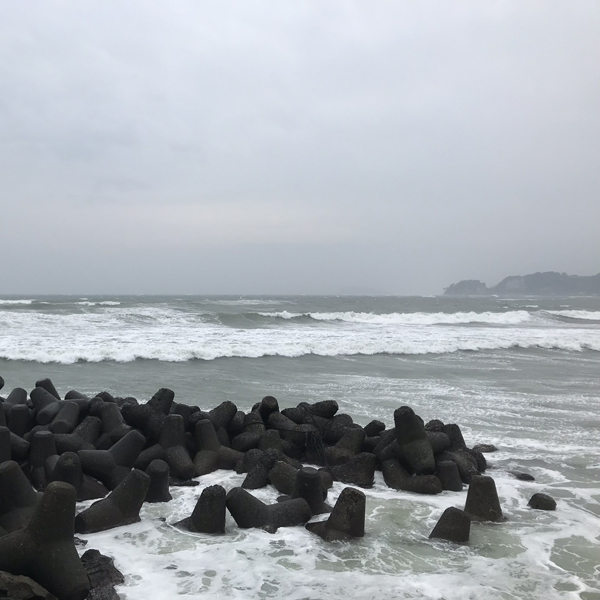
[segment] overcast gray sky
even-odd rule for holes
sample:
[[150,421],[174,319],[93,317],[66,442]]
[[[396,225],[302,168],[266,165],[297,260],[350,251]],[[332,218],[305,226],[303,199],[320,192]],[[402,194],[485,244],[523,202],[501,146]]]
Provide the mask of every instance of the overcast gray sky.
[[434,294],[458,279],[477,278],[493,285],[506,275],[545,270],[594,275],[600,268],[600,1],[499,1],[251,1],[143,0],[59,1],[0,3],[0,293],[325,293],[364,292]]

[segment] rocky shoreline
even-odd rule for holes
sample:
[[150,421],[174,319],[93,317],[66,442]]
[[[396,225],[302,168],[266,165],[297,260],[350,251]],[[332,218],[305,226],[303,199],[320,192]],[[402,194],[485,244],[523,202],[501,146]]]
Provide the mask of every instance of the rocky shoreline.
[[[439,494],[445,490],[460,491],[468,485],[464,508],[447,507],[429,537],[466,544],[473,521],[501,522],[504,518],[493,479],[485,474],[488,465],[483,453],[495,451],[494,446],[467,447],[459,425],[434,420],[426,423],[407,405],[395,409],[393,429],[376,420],[362,427],[340,411],[336,401],[321,401],[281,409],[275,397],[267,396],[245,413],[229,401],[209,410],[176,401],[172,390],[163,387],[145,404],[132,397],[117,398],[104,391],[91,398],[72,389],[62,399],[49,379],[38,380],[30,393],[17,387],[1,400],[0,421],[0,597],[90,600],[118,598],[112,586],[123,581],[109,559],[89,550],[80,558],[74,534],[87,534],[137,522],[143,502],[170,502],[172,486],[198,485],[197,478],[222,468],[246,475],[242,485],[227,491],[220,485],[204,487],[190,516],[172,525],[191,531],[218,535],[224,533],[227,510],[240,528],[260,528],[272,533],[280,527],[300,526],[328,541],[348,541],[365,535],[366,496],[359,488],[371,488],[377,470],[389,488],[423,494]],[[265,504],[248,491],[272,485],[281,495],[274,504]],[[537,494],[529,501],[532,508],[554,510],[557,504],[548,496]],[[334,506],[327,504],[327,491],[336,480],[346,485]],[[97,500],[77,514],[76,502],[86,500]],[[318,515],[328,515],[324,520],[312,519]]]

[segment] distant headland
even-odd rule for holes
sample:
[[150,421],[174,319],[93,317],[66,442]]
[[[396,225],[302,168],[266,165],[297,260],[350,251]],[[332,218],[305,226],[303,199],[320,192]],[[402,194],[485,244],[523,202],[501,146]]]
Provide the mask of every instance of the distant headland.
[[593,276],[581,276],[555,272],[539,272],[522,276],[508,276],[495,286],[488,288],[486,284],[478,280],[465,280],[452,284],[444,290],[444,295],[461,296],[475,296],[496,295],[500,296],[515,295],[537,295],[541,296],[556,295],[566,296],[573,295],[600,295],[600,273]]

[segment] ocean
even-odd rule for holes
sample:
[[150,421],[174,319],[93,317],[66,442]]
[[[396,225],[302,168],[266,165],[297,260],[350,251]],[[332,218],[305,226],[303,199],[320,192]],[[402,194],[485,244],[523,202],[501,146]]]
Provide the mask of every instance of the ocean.
[[[327,543],[300,527],[283,528],[274,533],[238,529],[229,515],[225,536],[185,533],[170,525],[190,514],[204,486],[220,483],[227,489],[241,484],[244,476],[222,470],[200,478],[197,488],[172,488],[173,500],[167,504],[144,505],[141,523],[87,536],[88,546],[112,556],[127,579],[117,592],[128,600],[199,598],[330,600],[345,598],[379,599],[600,599],[600,298],[310,297],[102,296],[5,296],[0,299],[0,374],[6,382],[2,395],[19,386],[31,391],[38,379],[50,377],[62,395],[72,388],[90,395],[103,391],[147,401],[161,386],[173,389],[176,401],[211,408],[228,399],[247,411],[265,395],[275,395],[281,408],[332,398],[362,426],[375,418],[393,427],[393,410],[407,404],[427,422],[433,418],[460,425],[467,444],[494,443],[499,451],[486,455],[507,521],[493,524],[473,523],[469,543],[462,546],[427,538],[445,507],[464,507],[466,491],[427,496],[390,490],[377,472],[374,487],[367,490],[366,536],[351,543]],[[534,492],[546,492],[557,500],[556,512],[536,511],[526,506]],[[252,492],[264,501],[274,502],[278,494],[272,487]],[[510,471],[530,472],[536,481],[518,481]],[[345,485],[336,482],[327,500],[333,503]]]

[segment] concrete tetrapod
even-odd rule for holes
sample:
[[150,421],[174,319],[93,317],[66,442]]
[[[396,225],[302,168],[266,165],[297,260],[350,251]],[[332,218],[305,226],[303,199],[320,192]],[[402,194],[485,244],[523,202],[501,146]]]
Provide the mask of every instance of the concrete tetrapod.
[[280,493],[288,495],[292,493],[295,483],[298,471],[295,467],[283,461],[277,461],[268,473],[268,477],[270,482]]
[[272,396],[265,396],[261,401],[258,407],[258,411],[262,418],[264,423],[268,423],[267,422],[271,413],[278,412],[279,408],[278,401]]
[[310,403],[300,403],[297,407],[303,408],[313,415],[326,419],[330,419],[335,416],[339,409],[338,403],[334,400],[326,400],[308,404]]
[[425,432],[428,439],[432,447],[435,456],[436,455],[450,448],[451,443],[449,437],[444,432],[440,431],[431,431],[426,429]]
[[126,435],[131,431],[131,427],[127,425],[117,405],[109,402],[104,402],[98,408],[98,415],[101,421],[103,434],[97,441],[98,449],[107,449]]
[[223,428],[227,430],[237,411],[237,408],[233,402],[229,401],[225,401],[208,412],[208,417],[214,425],[216,431]]
[[277,461],[271,448],[269,453],[258,450],[246,452],[246,456],[250,455],[250,453],[259,452],[261,453],[258,459],[249,469],[246,477],[242,483],[242,487],[246,489],[259,489],[269,484],[269,474],[270,470]]
[[392,458],[383,462],[382,467],[382,473],[387,486],[393,489],[408,491],[423,494],[437,494],[443,491],[442,484],[439,478],[434,475],[421,475],[409,476],[408,472],[403,468],[398,459]]
[[269,476],[270,471],[279,460],[290,464],[298,470],[302,465],[298,462],[288,457],[280,450],[273,448],[269,448],[264,451],[257,449],[250,450],[245,454],[242,463],[243,470],[248,472],[247,476],[241,486],[246,489],[257,489],[268,485],[270,481]]
[[[117,468],[113,455],[107,450],[82,450],[77,453],[79,457],[83,472],[100,481],[109,488],[109,483],[117,478],[112,476],[113,471]],[[116,486],[112,486],[112,490]]]
[[226,505],[226,493],[224,488],[219,485],[213,485],[204,489],[199,497],[193,512],[191,516],[182,520],[174,525],[194,532],[205,533],[225,533]]
[[72,433],[77,426],[79,421],[80,410],[77,403],[68,401],[64,402],[61,402],[61,407],[59,412],[49,425],[49,429],[52,433],[61,434],[65,434]]
[[332,508],[324,502],[326,491],[323,486],[321,475],[319,471],[311,467],[304,467],[297,471],[295,482],[289,499],[304,498],[307,502],[313,514],[314,515],[332,512]]
[[57,415],[61,408],[61,404],[57,398],[42,387],[36,387],[30,394],[30,398],[36,413],[35,417],[36,421],[39,425],[48,425]]
[[20,404],[26,404],[28,395],[26,390],[22,388],[14,388],[8,396],[5,401],[5,402],[14,406]]
[[0,463],[2,463],[11,460],[10,430],[6,427],[0,425]]
[[262,434],[266,429],[265,424],[261,417],[259,412],[253,410],[245,415],[244,420],[243,429],[244,433],[253,433]]
[[161,388],[146,404],[124,404],[120,410],[124,419],[130,426],[140,429],[148,439],[158,441],[167,415],[173,402],[174,392],[167,388]]
[[462,491],[463,485],[458,468],[455,462],[451,461],[440,461],[436,463],[436,474],[441,482],[443,490],[456,491]]
[[426,475],[435,473],[435,462],[433,450],[424,428],[423,423],[410,407],[404,406],[399,408],[394,412],[394,416],[396,437],[401,453],[401,460],[413,471],[418,475]]
[[358,454],[343,464],[331,467],[331,471],[335,479],[341,482],[357,485],[361,487],[372,487],[374,480],[374,474],[376,466],[376,457],[370,453],[363,452]]
[[169,466],[171,473],[176,477],[183,480],[189,480],[195,476],[195,467],[186,448],[185,437],[185,426],[183,416],[176,414],[171,414],[166,416],[159,442],[160,446],[165,450],[165,461]]
[[72,435],[76,436],[88,443],[94,445],[98,439],[101,433],[103,424],[100,418],[87,415],[74,430]]
[[11,459],[19,462],[27,460],[30,450],[30,446],[29,442],[19,436],[11,431],[10,435],[11,455]]
[[361,452],[365,439],[365,433],[362,428],[354,429],[348,428],[338,442],[334,446],[326,447],[324,451],[326,462],[329,466],[340,465]]
[[7,404],[4,398],[0,397],[0,426],[7,427],[7,419],[9,418],[12,407],[11,405]]
[[75,517],[75,532],[84,534],[97,532],[140,521],[139,512],[143,503],[150,484],[150,477],[142,471],[133,469],[107,497],[96,502]]
[[438,456],[438,463],[441,461],[451,461],[455,463],[458,469],[462,482],[469,485],[474,477],[480,475],[477,464],[477,459],[466,450],[460,449],[441,452]]
[[75,548],[73,527],[75,511],[76,497],[75,489],[69,484],[62,482],[52,482],[47,487],[34,514],[26,527],[0,538],[0,569],[14,574],[28,576],[51,592],[60,600],[82,600],[87,597],[90,587],[89,579]]
[[131,430],[117,442],[107,450],[113,457],[116,465],[128,468],[132,468],[136,460],[143,448],[146,442],[145,437],[139,431]]
[[150,463],[145,471],[150,478],[150,484],[146,494],[145,501],[150,503],[169,502],[172,498],[169,488],[169,478],[170,472],[169,465],[164,461],[160,459],[155,459]]
[[445,510],[432,531],[429,538],[437,538],[459,543],[464,543],[469,540],[471,519],[467,513],[455,507],[450,507]]
[[25,404],[18,404],[13,406],[12,406],[8,420],[8,427],[11,431],[21,438],[29,431],[30,431],[34,424],[34,412]]
[[45,378],[35,382],[35,387],[40,387],[44,389],[58,400],[61,400],[60,396],[53,383],[49,378]]
[[303,498],[299,498],[271,505],[267,505],[241,487],[237,487],[229,491],[226,498],[226,504],[230,513],[240,528],[261,528],[273,534],[279,527],[294,526],[306,523],[313,516],[308,503]]
[[37,431],[33,436],[31,442],[29,460],[29,471],[32,484],[37,489],[41,491],[45,489],[47,482],[44,467],[44,461],[49,457],[57,454],[57,452],[53,433],[49,431]]
[[204,475],[212,472],[220,468],[230,470],[234,469],[237,462],[243,458],[243,453],[228,447],[222,445],[217,436],[213,423],[207,419],[202,419],[197,422],[195,426],[195,437],[198,450],[193,462],[196,476]]
[[161,445],[157,443],[146,448],[139,454],[133,467],[145,471],[146,471],[149,465],[155,460],[165,460],[165,450]]
[[9,532],[15,531],[25,526],[30,519],[39,501],[39,497],[32,487],[29,481],[19,466],[15,461],[6,461],[0,465],[0,527]]
[[111,447],[108,451],[114,459],[115,465],[115,469],[111,472],[107,487],[114,490],[120,482],[127,476],[134,465],[146,442],[146,438],[137,430],[130,431]]
[[327,541],[341,541],[364,536],[365,532],[364,528],[366,507],[366,498],[363,492],[354,488],[347,487],[343,489],[328,519],[324,521],[306,524],[306,529],[318,535]]
[[77,500],[82,501],[101,498],[105,497],[110,491],[103,484],[88,475],[83,474],[80,459],[76,453],[71,452],[67,452],[59,456],[54,456],[47,458],[44,465],[46,472],[47,481],[61,481],[69,483],[75,487],[77,494]]
[[479,521],[491,521],[496,522],[505,520],[500,505],[495,483],[491,477],[482,475],[478,475],[473,477],[468,490],[464,511],[474,520]]

